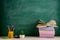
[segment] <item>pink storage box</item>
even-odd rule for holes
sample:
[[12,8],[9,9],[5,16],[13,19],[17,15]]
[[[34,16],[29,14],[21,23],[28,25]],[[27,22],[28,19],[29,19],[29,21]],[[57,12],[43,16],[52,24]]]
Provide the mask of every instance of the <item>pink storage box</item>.
[[55,29],[52,27],[47,27],[43,28],[39,28],[39,37],[46,38],[53,38],[55,35]]

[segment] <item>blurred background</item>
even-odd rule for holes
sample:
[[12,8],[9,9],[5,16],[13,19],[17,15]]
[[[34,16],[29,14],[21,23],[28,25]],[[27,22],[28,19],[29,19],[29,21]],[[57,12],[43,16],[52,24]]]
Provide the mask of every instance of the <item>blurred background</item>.
[[38,28],[37,30],[36,26],[38,22],[38,20],[42,19],[43,20],[46,22],[50,21],[52,19],[56,20],[58,26],[59,27],[55,28],[55,34],[56,32],[55,36],[60,36],[60,0],[0,0],[0,36],[7,36],[8,32],[8,26],[9,24],[13,24],[15,26],[15,30],[14,31],[15,35],[19,35],[21,30],[23,30],[24,31],[26,36],[38,36],[39,35]]

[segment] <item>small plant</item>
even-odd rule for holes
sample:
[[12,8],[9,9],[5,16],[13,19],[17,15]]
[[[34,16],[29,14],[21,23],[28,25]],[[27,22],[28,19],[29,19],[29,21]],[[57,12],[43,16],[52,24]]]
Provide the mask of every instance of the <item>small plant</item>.
[[20,35],[24,35],[24,31],[22,31],[21,30]]
[[21,31],[20,34],[20,38],[24,38],[25,36],[24,31]]

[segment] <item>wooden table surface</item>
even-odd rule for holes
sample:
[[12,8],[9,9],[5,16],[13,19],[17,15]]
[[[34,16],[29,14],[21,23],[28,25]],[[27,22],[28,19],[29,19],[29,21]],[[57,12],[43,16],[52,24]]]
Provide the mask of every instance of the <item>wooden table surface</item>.
[[35,37],[31,37],[19,38],[14,38],[8,39],[10,38],[4,38],[0,37],[0,40],[60,40],[60,37],[49,38],[45,38]]

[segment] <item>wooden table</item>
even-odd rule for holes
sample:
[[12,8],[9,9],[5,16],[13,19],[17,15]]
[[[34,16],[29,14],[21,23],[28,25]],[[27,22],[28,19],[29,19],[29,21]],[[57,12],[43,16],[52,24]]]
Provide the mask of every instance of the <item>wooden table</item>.
[[43,38],[35,37],[31,37],[19,38],[14,38],[8,39],[10,38],[4,38],[0,37],[0,40],[60,40],[60,37],[48,38]]

